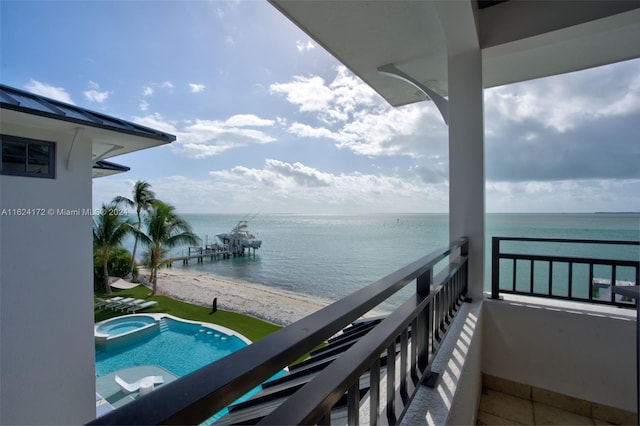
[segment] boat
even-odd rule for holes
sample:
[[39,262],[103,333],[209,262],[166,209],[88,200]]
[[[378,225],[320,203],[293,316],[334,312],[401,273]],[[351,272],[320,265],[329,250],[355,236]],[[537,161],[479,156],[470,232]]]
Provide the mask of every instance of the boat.
[[228,233],[217,234],[216,236],[229,251],[232,255],[243,255],[246,249],[256,249],[260,248],[262,241],[255,238],[255,236],[249,231],[248,224],[248,220],[243,219],[239,221],[237,225]]

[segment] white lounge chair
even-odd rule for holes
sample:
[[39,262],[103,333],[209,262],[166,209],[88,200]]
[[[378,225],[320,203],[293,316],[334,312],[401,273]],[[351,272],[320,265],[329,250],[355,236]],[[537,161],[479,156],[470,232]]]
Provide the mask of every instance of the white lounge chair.
[[104,307],[111,309],[111,310],[115,310],[124,305],[125,306],[131,302],[132,302],[136,299],[132,297],[130,297],[115,302],[107,305]]
[[124,393],[130,393],[138,391],[141,387],[145,387],[151,386],[155,384],[161,384],[165,382],[162,376],[150,376],[144,377],[135,382],[131,383],[126,382],[122,378],[115,374],[115,381]]
[[138,310],[145,309],[149,307],[157,304],[157,302],[155,301],[149,301],[139,305],[130,307],[127,310],[127,312],[131,312],[134,313],[138,311]]
[[97,308],[101,308],[106,306],[120,301],[124,299],[124,297],[119,296],[111,298],[107,299],[105,299],[97,298],[96,307]]
[[123,311],[123,312],[129,308],[137,306],[143,304],[145,301],[145,299],[137,299],[130,302],[124,303],[113,308],[114,310],[118,310]]

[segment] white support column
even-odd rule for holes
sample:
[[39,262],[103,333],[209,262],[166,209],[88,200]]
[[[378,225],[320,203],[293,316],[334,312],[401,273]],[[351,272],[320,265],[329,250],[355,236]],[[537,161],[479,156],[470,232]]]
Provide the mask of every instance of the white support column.
[[484,124],[482,70],[481,53],[479,49],[472,49],[449,57],[448,64],[449,124],[449,199],[450,237],[451,241],[466,235],[469,239],[469,296],[476,300],[482,297],[484,287],[485,265],[485,186],[484,159]]

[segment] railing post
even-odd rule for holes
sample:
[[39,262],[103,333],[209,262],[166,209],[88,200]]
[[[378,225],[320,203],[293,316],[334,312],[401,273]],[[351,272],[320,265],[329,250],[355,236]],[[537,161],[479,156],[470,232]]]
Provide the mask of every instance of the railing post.
[[374,362],[370,370],[370,417],[369,424],[373,426],[377,426],[380,422],[379,410],[380,402],[380,386],[381,366],[381,362],[379,356]]
[[347,405],[347,413],[348,425],[352,425],[356,426],[360,424],[359,416],[360,398],[360,390],[359,379],[357,379],[355,383],[349,388],[347,395],[348,402]]
[[395,388],[396,380],[395,382],[396,362],[396,353],[395,351],[396,347],[395,342],[387,348],[387,355],[386,374],[387,378],[386,401],[386,411],[387,421],[390,425],[396,422],[397,418],[395,407],[395,399],[396,393]]
[[425,273],[417,277],[416,282],[416,289],[417,293],[422,295],[426,295],[430,294],[431,290],[431,286],[433,282],[433,269],[429,268]]
[[[469,264],[468,259],[465,263],[463,270],[462,268],[463,291],[465,295],[465,302],[473,300],[468,296],[469,288]],[[465,241],[461,248],[461,256],[468,258],[469,252],[469,242],[467,237],[465,237]]]
[[[418,358],[417,360],[418,368],[422,371],[425,369],[428,363],[428,347],[429,323],[428,312],[423,311],[418,316],[416,320],[417,324],[414,342],[416,342]],[[431,268],[426,272],[416,278],[416,293],[427,297],[431,291],[431,287],[433,283],[433,269]]]
[[463,257],[467,257],[469,253],[469,246],[468,237],[464,236],[466,237],[461,237],[466,240],[465,241],[460,247],[460,255]]
[[499,284],[500,280],[499,265],[500,243],[500,239],[497,237],[492,237],[492,255],[491,263],[492,261],[491,275],[492,273],[491,282],[491,299],[499,299]]

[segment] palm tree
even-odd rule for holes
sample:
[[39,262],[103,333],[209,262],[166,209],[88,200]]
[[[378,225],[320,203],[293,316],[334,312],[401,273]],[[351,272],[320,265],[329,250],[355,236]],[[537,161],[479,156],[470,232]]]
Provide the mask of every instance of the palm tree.
[[[117,196],[112,201],[118,204],[123,204],[129,207],[135,207],[138,221],[137,224],[137,230],[140,230],[142,221],[141,216],[141,211],[147,211],[150,207],[155,198],[154,192],[150,189],[151,185],[147,182],[138,180],[134,185],[132,192],[133,197],[130,199],[123,196]],[[129,270],[129,275],[132,275],[135,262],[136,251],[138,242],[138,234],[136,234],[132,254],[131,264]]]
[[143,219],[145,227],[145,231],[140,230],[133,228],[140,240],[148,249],[145,257],[147,265],[150,270],[150,280],[152,284],[152,295],[155,295],[157,291],[157,273],[159,268],[168,264],[169,259],[165,259],[168,249],[185,244],[193,245],[198,244],[200,239],[192,233],[190,225],[175,213],[175,207],[162,202],[156,199],[152,203],[147,215]]
[[108,263],[110,251],[119,246],[124,238],[131,230],[131,226],[128,222],[125,216],[118,214],[117,204],[113,203],[107,205],[103,203],[102,206],[101,214],[95,215],[93,221],[93,240],[94,250],[98,250],[102,254],[103,260],[103,269],[105,290],[107,294],[111,294],[111,288],[109,284]]

